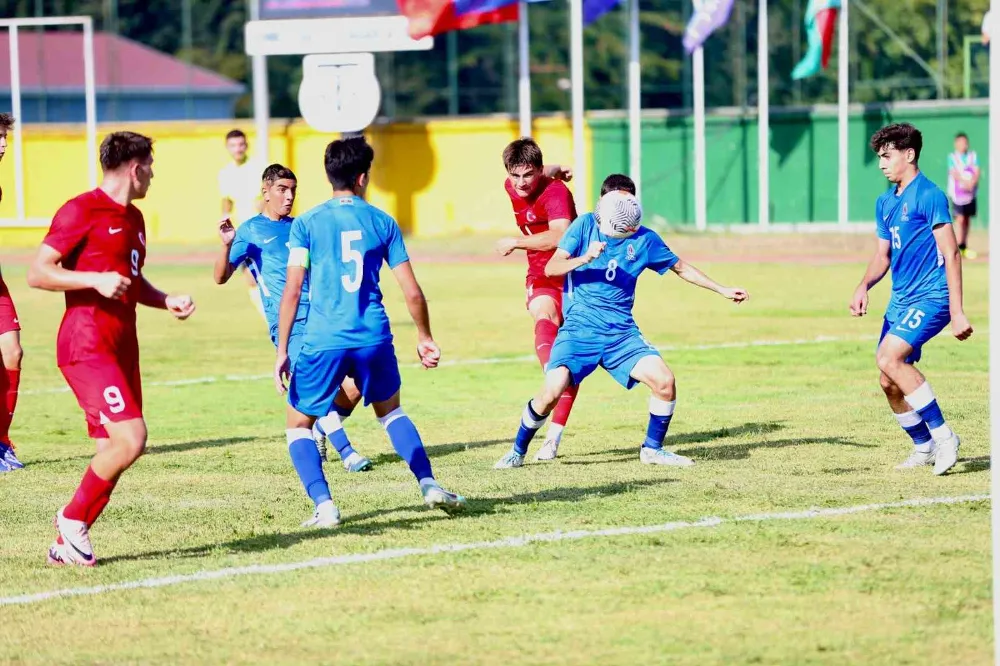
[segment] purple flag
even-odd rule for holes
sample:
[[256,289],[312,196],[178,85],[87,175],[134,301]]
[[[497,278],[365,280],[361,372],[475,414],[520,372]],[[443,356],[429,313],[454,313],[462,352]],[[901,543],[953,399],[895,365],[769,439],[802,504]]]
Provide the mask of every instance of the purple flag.
[[583,0],[582,3],[584,25],[589,25],[606,13],[618,6],[622,0]]
[[696,9],[684,31],[683,44],[688,55],[702,45],[705,40],[716,30],[726,24],[730,15],[734,0],[704,0],[696,5]]

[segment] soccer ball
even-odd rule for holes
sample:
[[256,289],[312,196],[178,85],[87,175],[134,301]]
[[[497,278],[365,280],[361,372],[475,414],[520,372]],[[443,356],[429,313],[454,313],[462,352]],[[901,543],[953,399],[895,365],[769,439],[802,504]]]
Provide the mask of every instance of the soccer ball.
[[639,228],[642,216],[642,209],[635,196],[621,191],[612,191],[604,195],[599,201],[595,212],[601,233],[612,238],[626,238],[634,234]]

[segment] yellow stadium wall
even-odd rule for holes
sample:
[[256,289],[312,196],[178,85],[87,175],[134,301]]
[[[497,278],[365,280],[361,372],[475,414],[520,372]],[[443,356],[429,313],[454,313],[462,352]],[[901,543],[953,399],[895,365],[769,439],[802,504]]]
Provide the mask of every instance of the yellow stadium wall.
[[[503,190],[504,173],[500,155],[505,144],[517,136],[517,123],[506,117],[466,119],[444,119],[373,126],[365,133],[377,151],[369,200],[394,215],[406,232],[423,238],[475,232],[504,233],[513,229],[509,200]],[[137,123],[128,128],[155,137],[154,181],[148,197],[137,204],[144,213],[150,239],[161,244],[203,244],[215,241],[220,208],[216,176],[227,160],[223,137],[234,125],[248,132],[252,154],[256,143],[252,123],[199,122],[195,123]],[[23,129],[26,217],[48,221],[63,202],[88,188],[86,142],[83,126],[27,126]],[[271,126],[269,159],[292,167],[299,179],[297,214],[321,202],[330,195],[323,166],[323,150],[332,135],[315,132],[300,121],[274,121]],[[566,118],[536,119],[533,134],[542,146],[548,163],[572,163],[571,128]],[[0,186],[5,191],[0,207],[0,220],[17,217],[11,148],[0,167]],[[45,228],[1,228],[0,248],[33,247],[43,237]],[[590,174],[577,174],[576,193],[590,192]],[[107,132],[118,127],[99,127],[98,140]],[[588,204],[577,195],[581,209]]]

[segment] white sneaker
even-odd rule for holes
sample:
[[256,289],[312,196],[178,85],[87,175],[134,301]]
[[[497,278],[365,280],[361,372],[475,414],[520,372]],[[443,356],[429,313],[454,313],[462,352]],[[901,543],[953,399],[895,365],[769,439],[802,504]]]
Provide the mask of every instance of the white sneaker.
[[556,459],[560,442],[554,439],[550,439],[545,442],[534,458],[537,461],[547,461]]
[[89,530],[86,522],[68,519],[64,515],[62,508],[56,513],[55,525],[60,537],[50,550],[49,557],[50,562],[62,564],[68,564],[91,567],[96,565],[97,561],[89,537]]
[[506,454],[494,465],[494,469],[506,469],[523,467],[525,457],[512,449]]
[[336,528],[340,522],[340,513],[338,508],[332,501],[328,500],[317,506],[312,518],[302,523],[301,527],[309,527],[322,529]]
[[929,465],[934,463],[937,450],[933,448],[930,452],[922,452],[914,450],[908,458],[894,468],[900,470],[904,470]]
[[953,433],[951,437],[937,444],[937,450],[933,474],[939,476],[944,474],[954,467],[958,460],[958,453],[960,445],[960,439],[958,435]]
[[649,464],[684,467],[689,467],[695,464],[692,459],[671,452],[664,449],[653,449],[649,447],[642,446],[640,450],[640,462],[644,464]]
[[421,491],[426,505],[430,508],[435,509],[439,509],[450,515],[453,515],[464,511],[466,507],[466,501],[464,497],[444,490],[440,485],[428,483],[421,486]]

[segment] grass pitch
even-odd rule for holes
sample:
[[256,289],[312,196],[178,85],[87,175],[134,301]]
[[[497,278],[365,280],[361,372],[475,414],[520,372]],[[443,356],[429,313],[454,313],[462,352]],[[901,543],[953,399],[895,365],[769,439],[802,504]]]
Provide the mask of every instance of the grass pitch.
[[[150,451],[124,478],[92,535],[101,565],[95,570],[50,569],[43,564],[54,512],[74,490],[91,452],[79,410],[54,364],[54,337],[63,306],[58,295],[27,291],[22,269],[4,264],[24,326],[24,377],[14,433],[27,470],[0,475],[0,597],[391,549],[492,541],[519,535],[628,526],[985,493],[988,489],[986,264],[966,265],[966,304],[977,333],[963,344],[944,333],[926,347],[922,364],[952,425],[963,436],[962,461],[947,477],[892,469],[910,451],[878,388],[873,352],[888,285],[876,289],[869,318],[851,319],[846,305],[863,268],[850,248],[825,260],[698,262],[716,280],[749,288],[753,299],[739,308],[676,279],[649,274],[640,284],[635,317],[678,376],[679,401],[668,444],[698,462],[690,470],[640,466],[636,455],[645,430],[647,390],[624,391],[599,371],[584,384],[557,461],[501,472],[490,468],[508,447],[524,403],[542,381],[537,363],[520,359],[531,353],[531,321],[523,310],[523,262],[422,261],[415,266],[430,301],[433,327],[447,359],[461,362],[432,371],[404,367],[404,405],[423,435],[439,480],[469,498],[469,514],[455,520],[423,508],[414,482],[369,411],[360,411],[345,424],[357,448],[377,463],[368,474],[348,475],[333,461],[326,470],[345,521],[335,532],[301,530],[311,509],[288,459],[283,433],[283,404],[269,380],[274,351],[240,284],[215,287],[208,265],[164,265],[152,257],[147,274],[158,287],[193,293],[200,310],[184,324],[149,310],[139,315]],[[783,521],[724,523],[714,527],[454,552],[195,582],[0,608],[2,663],[227,663],[544,664],[987,664],[992,656],[988,501]],[[385,289],[401,362],[410,363],[415,334],[389,275]],[[488,246],[472,239],[463,248],[487,253]]]

